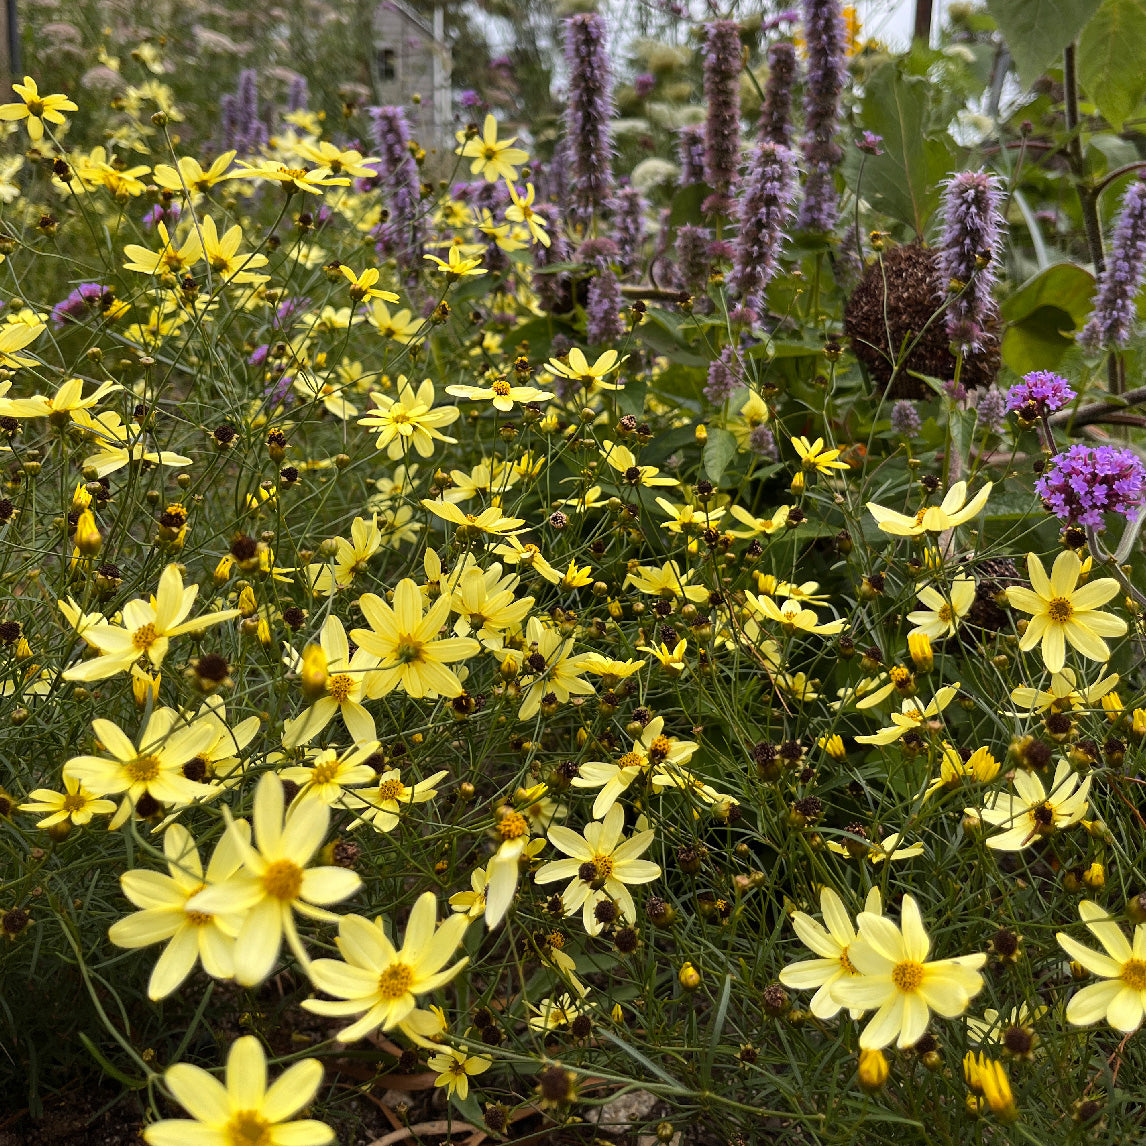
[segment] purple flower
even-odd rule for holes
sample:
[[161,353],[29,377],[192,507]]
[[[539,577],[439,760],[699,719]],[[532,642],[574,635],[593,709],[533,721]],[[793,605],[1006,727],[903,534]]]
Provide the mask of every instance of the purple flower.
[[262,391],[264,397],[269,399],[268,405],[273,406],[280,405],[289,406],[293,400],[293,396],[291,392],[293,377],[289,375],[284,374],[275,381],[268,383]]
[[704,176],[712,192],[702,208],[708,213],[727,213],[732,205],[730,190],[737,177],[740,158],[740,113],[739,84],[742,67],[742,53],[738,22],[729,20],[719,20],[708,24],[704,70],[704,88],[706,101]]
[[918,434],[922,425],[920,416],[913,402],[906,400],[898,400],[893,405],[890,417],[891,428],[904,437],[912,437]]
[[656,86],[656,77],[649,73],[641,73],[634,78],[633,85],[634,91],[638,99],[643,99],[652,93]]
[[997,432],[1005,425],[1006,404],[1006,396],[996,388],[992,387],[979,393],[976,409],[978,423],[988,432]]
[[802,148],[808,173],[799,219],[799,226],[810,231],[827,232],[834,226],[838,213],[837,194],[834,181],[834,170],[842,160],[843,152],[837,140],[839,129],[839,106],[845,75],[846,28],[839,0],[804,0],[803,17],[807,54],[807,74],[805,92],[805,132]]
[[956,173],[945,184],[943,209],[944,226],[939,255],[940,295],[948,300],[946,323],[948,335],[960,354],[973,354],[983,350],[985,334],[997,319],[997,307],[992,293],[1001,248],[1004,223],[1000,211],[1001,193],[997,177],[981,170]]
[[791,103],[793,87],[797,72],[797,60],[794,46],[784,40],[771,45],[768,52],[769,72],[765,89],[765,98],[757,128],[758,138],[788,147],[792,145]]
[[684,224],[678,229],[675,247],[678,273],[683,286],[693,294],[703,292],[707,285],[711,264],[708,248],[712,237],[708,229],[689,224]]
[[153,230],[159,222],[164,222],[171,230],[181,215],[181,204],[177,201],[173,200],[165,206],[159,202],[154,205],[141,217],[141,225]]
[[94,282],[84,282],[73,290],[68,296],[53,307],[51,314],[51,320],[56,328],[76,322],[88,311],[102,311],[105,293],[110,300],[111,294],[102,284]]
[[385,205],[390,217],[378,227],[376,234],[379,253],[395,257],[400,266],[408,270],[421,266],[426,236],[425,218],[421,208],[421,178],[410,147],[411,133],[403,108],[394,106],[369,108],[373,129],[373,140],[379,156],[377,167]]
[[731,346],[725,346],[719,358],[710,362],[707,378],[707,382],[703,390],[704,396],[715,405],[721,405],[735,393],[742,383],[742,377]]
[[856,146],[860,151],[873,156],[878,156],[883,154],[882,144],[883,140],[882,136],[867,130],[865,130],[856,142]]
[[1023,381],[1011,387],[1006,396],[1006,411],[1018,413],[1024,421],[1033,422],[1042,416],[1057,411],[1075,399],[1077,395],[1066,379],[1051,371],[1034,371],[1025,375]]
[[484,101],[479,93],[472,89],[465,89],[458,96],[459,105],[467,110],[481,107]]
[[295,112],[305,110],[309,107],[309,89],[307,79],[301,75],[297,75],[292,79],[287,100],[287,112]]
[[241,155],[257,151],[268,139],[267,129],[259,117],[258,84],[256,69],[247,68],[240,72],[237,90],[234,95],[223,96],[220,101],[223,150],[236,149]]
[[648,203],[636,188],[628,186],[619,189],[614,202],[614,234],[621,274],[629,274],[641,264],[645,234],[645,213]]
[[682,187],[704,182],[704,137],[703,128],[699,125],[686,125],[679,129],[677,135],[677,150],[678,160],[681,170],[679,183]]
[[785,228],[791,217],[796,188],[795,157],[787,147],[763,140],[756,147],[738,206],[738,229],[734,254],[734,266],[727,279],[729,289],[758,314],[764,309],[763,293],[775,271],[778,254],[785,237]]
[[606,49],[606,23],[599,14],[583,14],[565,20],[565,58],[569,73],[569,88],[565,122],[565,134],[571,166],[573,205],[578,216],[585,221],[609,205],[613,189],[612,159],[614,151],[610,127],[614,112],[611,68]]
[[1090,349],[1110,349],[1124,347],[1130,339],[1135,315],[1135,299],[1146,275],[1146,180],[1139,179],[1128,186],[1124,194],[1112,239],[1109,260],[1098,278],[1096,301],[1091,315],[1078,339]]
[[1146,496],[1146,467],[1132,450],[1107,446],[1093,447],[1077,444],[1053,458],[1050,469],[1036,484],[1036,490],[1048,510],[1065,523],[1102,530],[1105,515],[1114,511],[1130,519],[1141,506]]
[[603,270],[593,277],[588,286],[586,304],[587,327],[586,336],[590,344],[599,345],[618,340],[625,332],[620,316],[622,300],[619,284],[612,270]]
[[769,460],[775,461],[778,457],[778,453],[773,432],[765,425],[761,424],[752,428],[749,433],[748,442],[750,450],[754,453]]
[[573,308],[572,285],[568,273],[564,271],[543,273],[545,267],[572,262],[572,251],[565,231],[560,226],[559,212],[548,204],[535,206],[534,210],[548,226],[551,241],[548,247],[538,244],[534,251],[534,274],[532,282],[540,307],[548,313],[565,313]]

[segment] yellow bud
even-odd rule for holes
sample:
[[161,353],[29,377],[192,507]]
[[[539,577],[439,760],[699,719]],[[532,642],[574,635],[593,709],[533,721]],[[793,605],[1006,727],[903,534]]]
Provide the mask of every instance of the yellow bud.
[[273,642],[272,634],[269,623],[264,616],[259,619],[256,635],[260,643],[265,647],[270,647]]
[[796,473],[793,477],[790,484],[790,492],[794,495],[798,495],[803,493],[805,486],[805,477],[802,470]]
[[706,425],[702,423],[697,425],[695,428],[695,439],[698,443],[703,444],[707,442],[708,438],[708,430]]
[[1096,861],[1091,863],[1087,869],[1083,872],[1082,879],[1085,885],[1092,890],[1096,890],[1104,886],[1105,880],[1105,876],[1104,867],[1102,863]]
[[85,484],[81,481],[77,486],[73,494],[71,504],[71,510],[75,512],[79,512],[89,507],[92,500],[91,494],[87,490]]
[[223,584],[229,579],[233,571],[235,560],[231,554],[226,554],[217,564],[214,571],[213,577],[216,584]]
[[701,975],[691,962],[685,962],[680,969],[678,976],[678,980],[681,986],[687,991],[694,991],[698,989],[701,984]]
[[858,1063],[858,1080],[862,1088],[869,1091],[877,1091],[883,1087],[889,1076],[889,1065],[886,1057],[881,1050],[861,1050]]
[[82,555],[90,557],[98,553],[102,546],[102,538],[99,532],[93,515],[90,509],[85,509],[81,514],[76,525],[75,536],[75,543],[77,548]]
[[300,681],[304,694],[313,702],[325,696],[328,676],[326,656],[321,647],[313,643],[306,646],[301,657]]
[[615,1023],[620,1023],[623,1021],[623,1011],[619,1003],[614,1003],[611,1012],[611,1017]]
[[934,664],[934,657],[930,640],[926,633],[916,631],[909,634],[908,639],[908,647],[911,658],[917,669],[921,671],[928,671],[932,669]]
[[141,709],[145,708],[149,701],[153,704],[158,702],[159,689],[162,675],[158,673],[152,676],[136,667],[132,670],[132,691],[135,704]]
[[258,603],[252,588],[248,585],[241,592],[239,596],[238,605],[241,615],[245,618],[251,618],[258,610]]

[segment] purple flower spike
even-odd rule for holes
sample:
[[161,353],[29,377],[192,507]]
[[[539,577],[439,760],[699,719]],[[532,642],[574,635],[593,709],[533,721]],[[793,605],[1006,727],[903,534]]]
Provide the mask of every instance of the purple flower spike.
[[1146,275],[1146,179],[1130,183],[1124,195],[1111,243],[1110,257],[1104,270],[1099,276],[1094,310],[1079,337],[1081,343],[1091,349],[1112,349],[1124,347],[1130,339],[1135,313],[1135,299]]
[[792,145],[791,105],[793,87],[797,72],[797,59],[793,45],[783,40],[770,46],[768,54],[769,72],[765,89],[765,98],[757,128],[758,138],[787,147]]
[[703,128],[699,125],[686,125],[677,131],[677,153],[681,170],[679,183],[682,187],[704,182],[704,159],[705,153]]
[[1065,523],[1102,530],[1105,515],[1114,511],[1130,519],[1141,508],[1146,497],[1146,467],[1132,450],[1107,446],[1093,447],[1078,444],[1055,456],[1050,469],[1036,484],[1036,490],[1047,509]]
[[579,217],[586,220],[596,212],[608,208],[613,192],[613,145],[610,126],[614,113],[611,67],[606,49],[606,22],[598,13],[573,16],[565,21],[565,56],[569,74],[569,88],[565,127],[571,165],[573,201]]
[[804,0],[803,18],[807,51],[807,70],[805,100],[805,135],[802,146],[808,173],[799,219],[799,226],[810,231],[826,232],[832,230],[838,215],[838,199],[834,181],[834,170],[842,160],[843,152],[837,140],[839,128],[839,105],[845,77],[846,28],[839,0]]
[[712,191],[703,208],[707,213],[728,213],[732,204],[730,192],[737,177],[740,155],[740,112],[739,83],[742,66],[742,53],[738,22],[729,20],[718,20],[707,25],[706,52],[704,70],[704,89],[707,102],[707,113],[705,125],[705,179]]

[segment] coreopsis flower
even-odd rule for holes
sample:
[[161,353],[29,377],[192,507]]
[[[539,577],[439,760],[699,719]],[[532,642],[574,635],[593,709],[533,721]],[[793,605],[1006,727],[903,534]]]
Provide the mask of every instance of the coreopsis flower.
[[[216,914],[188,911],[187,902],[204,887],[216,884],[233,876],[241,864],[241,855],[230,832],[222,835],[204,872],[194,839],[181,824],[170,824],[164,833],[163,841],[168,875],[145,869],[127,871],[119,877],[124,896],[141,909],[110,926],[108,937],[119,947],[138,948],[167,941],[149,979],[148,996],[153,1000],[165,998],[178,988],[200,960],[206,973],[217,979],[230,979],[233,972],[233,946],[242,922],[242,913]],[[245,821],[236,821],[237,832],[249,838],[249,827]]]
[[149,602],[136,598],[122,608],[122,623],[118,625],[108,623],[91,625],[83,630],[84,641],[100,650],[101,655],[73,666],[64,673],[64,680],[97,681],[131,669],[131,665],[143,658],[154,668],[158,668],[166,655],[171,639],[185,634],[199,632],[213,625],[227,621],[239,615],[239,609],[226,609],[204,614],[190,620],[186,620],[198,593],[198,585],[184,586],[178,566],[167,565],[160,577],[156,594]]
[[688,570],[682,573],[676,561],[670,559],[659,567],[652,565],[639,565],[626,576],[624,587],[632,586],[639,592],[668,600],[683,598],[693,602],[707,600],[710,592],[705,586],[689,584],[696,570]]
[[439,638],[438,634],[450,613],[450,598],[444,595],[423,615],[422,597],[415,582],[407,577],[394,589],[393,608],[373,593],[363,594],[358,603],[371,629],[354,629],[350,635],[361,648],[379,659],[374,695],[382,697],[399,687],[411,697],[459,696],[463,690],[458,676],[445,666],[474,656],[480,649],[479,642],[471,638]]
[[1033,1009],[1024,1001],[1005,1015],[993,1007],[984,1010],[982,1019],[968,1015],[965,1021],[969,1039],[977,1045],[994,1048],[1021,1059],[1031,1059],[1040,1039],[1033,1029],[1033,1024],[1043,1018],[1049,1009],[1044,1005],[1036,1005]]
[[467,514],[452,502],[438,500],[422,499],[420,505],[441,519],[455,525],[463,538],[474,538],[484,535],[505,536],[515,532],[520,532],[525,523],[524,519],[504,516],[500,505],[491,505],[478,514]]
[[397,950],[389,940],[382,916],[372,921],[357,915],[344,915],[339,922],[339,934],[336,943],[343,960],[319,959],[312,962],[307,970],[312,983],[334,1000],[308,999],[303,1002],[304,1009],[320,1015],[341,1017],[362,1016],[335,1035],[339,1042],[353,1042],[379,1029],[390,1032],[416,1008],[418,996],[432,992],[452,980],[468,962],[468,957],[446,967],[464,935],[469,923],[467,916],[455,913],[436,925],[437,905],[435,893],[428,891],[419,896],[411,910],[402,946]]
[[350,178],[332,175],[326,166],[311,168],[300,167],[290,168],[271,159],[265,159],[255,163],[238,159],[238,170],[232,173],[232,178],[270,181],[280,184],[288,195],[301,191],[321,197],[325,188],[336,186],[349,186]]
[[685,656],[687,649],[687,638],[681,638],[671,650],[663,641],[659,646],[637,646],[638,651],[646,652],[653,656],[664,670],[675,676],[681,675],[687,666]]
[[495,562],[487,572],[477,568],[468,568],[454,586],[450,608],[459,615],[454,625],[455,635],[462,637],[475,636],[487,648],[503,648],[506,633],[518,630],[534,604],[533,596],[515,599],[513,590],[519,580],[514,574],[501,579],[501,565]]
[[191,465],[191,458],[166,450],[149,450],[145,444],[146,437],[143,430],[133,426],[124,425],[116,411],[106,411],[92,418],[84,408],[73,410],[73,419],[86,430],[99,444],[98,452],[84,458],[82,464],[85,470],[91,469],[98,480],[133,463],[139,462],[176,468]]
[[65,791],[61,792],[43,788],[29,792],[25,802],[19,805],[19,810],[32,813],[47,813],[43,819],[38,820],[35,826],[43,830],[62,824],[69,824],[79,827],[88,825],[95,815],[109,815],[116,811],[116,806],[113,802],[99,797],[85,787],[79,780],[65,772],[62,778]]
[[979,817],[988,824],[1006,830],[987,839],[986,845],[994,850],[1019,851],[1034,842],[1080,821],[1089,811],[1088,796],[1092,777],[1079,778],[1066,761],[1059,761],[1049,793],[1036,773],[1017,769],[1013,779],[1015,794],[995,793],[978,812]]
[[257,252],[240,253],[239,248],[242,241],[242,230],[239,224],[232,225],[220,236],[213,218],[206,216],[198,223],[198,233],[202,246],[202,255],[212,273],[219,276],[226,284],[255,286],[268,281],[269,275],[255,273],[268,262],[267,257]]
[[1062,931],[1055,934],[1059,944],[1070,957],[1103,981],[1086,987],[1074,994],[1067,1004],[1066,1017],[1070,1023],[1080,1026],[1090,1025],[1104,1018],[1116,1030],[1127,1033],[1135,1031],[1141,1026],[1146,1012],[1146,923],[1137,923],[1130,942],[1104,908],[1088,899],[1079,903],[1079,916],[1104,949],[1104,953],[1096,952]]
[[437,785],[449,774],[443,769],[411,785],[404,784],[399,768],[389,768],[378,774],[376,784],[356,788],[346,799],[346,806],[356,814],[356,818],[347,828],[351,830],[365,823],[370,823],[377,831],[387,833],[398,825],[404,808],[427,802],[437,795]]
[[411,311],[407,308],[400,309],[392,314],[385,302],[380,299],[373,299],[367,313],[367,321],[383,336],[404,345],[417,335],[423,324],[422,320],[414,318]]
[[205,170],[196,158],[186,156],[178,158],[175,165],[157,164],[153,171],[154,182],[162,189],[173,192],[190,194],[194,198],[207,193],[215,185],[232,177],[228,171],[238,152],[231,150],[220,154]]
[[546,219],[533,209],[535,190],[532,183],[526,184],[526,192],[523,197],[517,189],[513,181],[509,181],[508,186],[512,204],[505,212],[505,218],[511,222],[520,223],[526,227],[532,240],[548,247],[551,241],[546,230]]
[[657,496],[656,503],[669,519],[662,523],[662,528],[673,534],[697,535],[715,526],[725,512],[724,507],[708,506],[698,507],[688,503],[677,505]]
[[37,364],[37,358],[19,353],[33,341],[47,328],[43,322],[35,324],[11,323],[0,326],[0,366],[13,370],[23,366],[33,366]]
[[293,1120],[293,1116],[312,1102],[323,1080],[323,1068],[318,1059],[305,1059],[295,1063],[267,1087],[266,1060],[259,1040],[250,1034],[234,1041],[228,1055],[225,1086],[201,1068],[183,1062],[168,1068],[164,1076],[165,1085],[177,1102],[192,1115],[192,1119],[165,1119],[147,1125],[141,1133],[148,1146],[322,1146],[335,1141],[335,1134],[327,1124],[311,1119]]
[[429,1069],[439,1072],[434,1081],[436,1087],[447,1087],[447,1096],[451,1097],[456,1093],[460,1101],[465,1101],[469,1094],[469,1078],[486,1072],[492,1065],[492,1059],[487,1056],[467,1053],[465,1044],[457,1048],[451,1047],[444,1048],[430,1058],[427,1063]]
[[[841,979],[859,974],[848,956],[849,949],[858,939],[856,931],[840,897],[832,888],[826,886],[821,890],[820,901],[823,925],[801,911],[793,912],[791,922],[802,943],[815,954],[818,958],[798,961],[783,968],[778,976],[781,983],[796,990],[817,990],[809,1005],[812,1014],[822,1021],[836,1016],[843,1005],[831,996],[834,985]],[[876,886],[867,893],[864,910],[877,916],[882,912],[881,894]],[[850,1013],[853,1020],[864,1014],[864,1008],[853,1008]]]
[[364,156],[356,149],[344,149],[326,140],[311,141],[303,140],[298,146],[298,152],[313,163],[321,165],[334,175],[346,174],[356,178],[370,179],[376,176],[377,172],[372,165],[378,163],[378,157]]
[[620,918],[631,922],[636,919],[635,903],[627,885],[645,884],[659,878],[662,870],[656,863],[638,858],[654,843],[655,832],[651,830],[637,832],[627,839],[623,838],[624,810],[614,803],[602,820],[587,824],[582,835],[563,825],[552,825],[547,832],[549,842],[570,858],[547,862],[534,875],[535,882],[542,884],[571,878],[561,897],[566,915],[581,909],[583,925],[589,935],[598,935],[604,926],[594,913],[597,904],[608,900],[619,908]]
[[862,845],[856,840],[852,840],[845,844],[831,839],[827,844],[828,849],[842,856],[853,858],[866,858],[874,865],[886,862],[908,859],[923,854],[925,849],[922,841],[903,847],[899,847],[903,840],[903,833],[896,832],[885,836],[876,843],[865,841]]
[[606,439],[602,444],[600,452],[601,456],[620,477],[619,481],[634,487],[668,487],[680,485],[677,479],[661,475],[658,468],[650,465],[639,465],[634,454],[626,446]]
[[378,282],[380,275],[378,268],[368,268],[357,274],[345,264],[339,263],[338,271],[348,280],[350,297],[356,302],[377,299],[385,303],[400,302],[400,296],[392,292],[377,288],[374,284]]
[[225,703],[217,694],[206,697],[194,720],[213,730],[214,738],[195,757],[192,767],[197,763],[202,765],[205,777],[234,781],[238,779],[239,753],[246,749],[262,727],[259,717],[254,715],[236,723],[228,719]]
[[1049,467],[1036,482],[1035,489],[1047,510],[1068,525],[1080,525],[1088,529],[1103,530],[1107,513],[1117,513],[1132,520],[1146,501],[1146,467],[1133,450],[1108,446],[1093,447],[1076,444],[1052,457]]
[[128,261],[124,263],[124,269],[150,275],[161,274],[182,275],[203,259],[203,248],[198,229],[191,229],[182,245],[177,246],[169,234],[165,223],[159,222],[156,228],[161,244],[157,252],[137,244],[126,244],[123,249]]
[[572,786],[585,789],[599,788],[592,810],[593,819],[601,819],[609,813],[618,798],[640,776],[649,774],[654,769],[679,769],[691,759],[698,746],[696,742],[678,740],[663,733],[664,717],[657,716],[648,722],[629,750],[615,762],[592,761],[581,764],[578,775],[572,778]]
[[501,377],[492,380],[488,387],[477,386],[451,385],[446,387],[446,392],[452,396],[477,401],[489,400],[498,411],[508,413],[512,411],[514,403],[522,403],[548,401],[554,397],[552,393],[530,386],[512,385]]
[[471,890],[452,894],[448,901],[452,910],[465,913],[466,917],[471,920],[484,916],[486,904],[486,892],[489,876],[486,866],[473,869],[470,876]]
[[871,502],[866,506],[882,532],[895,536],[908,537],[919,537],[928,532],[941,533],[974,519],[986,503],[994,483],[986,482],[971,501],[967,502],[967,483],[961,480],[951,487],[939,505],[921,508],[914,516],[906,515]]
[[1100,578],[1078,585],[1083,563],[1072,550],[1064,550],[1056,558],[1049,579],[1040,559],[1033,553],[1028,554],[1028,572],[1032,587],[1008,586],[1006,592],[1009,605],[1032,615],[1018,645],[1022,651],[1029,651],[1041,642],[1041,655],[1048,671],[1055,673],[1062,671],[1065,661],[1065,650],[1067,643],[1087,659],[1104,662],[1110,658],[1110,649],[1103,638],[1122,636],[1128,631],[1126,622],[1110,613],[1099,611],[1099,607],[1114,598],[1119,592],[1118,582],[1113,578]]
[[73,377],[62,382],[53,396],[39,395],[24,399],[0,398],[0,414],[21,419],[50,418],[55,425],[67,425],[72,418],[74,411],[91,409],[109,393],[122,389],[118,383],[105,381],[86,397],[82,396],[83,378]]
[[[526,637],[528,651],[524,656],[523,669],[534,678],[526,690],[517,718],[525,721],[536,715],[544,697],[552,695],[558,703],[566,703],[571,695],[592,695],[595,690],[592,684],[582,679],[586,666],[584,658],[573,654],[574,638],[564,639],[556,629],[543,625],[539,618],[531,616],[528,623]],[[506,650],[494,650],[495,655],[501,663],[508,654]]]
[[1120,349],[1128,344],[1134,327],[1135,302],[1146,273],[1146,180],[1138,178],[1128,184],[1122,198],[1106,264],[1099,276],[1094,308],[1078,340],[1089,349]]
[[841,448],[826,448],[823,437],[819,437],[812,443],[803,435],[791,438],[791,444],[800,458],[801,471],[814,471],[829,477],[833,471],[848,469],[848,463],[840,460]]
[[481,135],[468,138],[466,131],[457,131],[456,136],[461,146],[454,152],[464,158],[472,159],[471,174],[480,175],[489,183],[498,183],[504,179],[512,185],[518,177],[518,168],[530,160],[527,152],[514,146],[517,136],[499,141],[497,118],[492,114],[486,114]]
[[916,1044],[928,1027],[932,1011],[949,1018],[961,1014],[984,983],[979,971],[988,957],[982,953],[928,961],[931,944],[914,897],[904,895],[899,927],[886,917],[865,910],[858,917],[858,939],[848,947],[848,957],[858,974],[837,979],[831,996],[843,1006],[876,1011],[858,1038],[861,1049],[882,1049],[895,1041],[900,1048]]
[[487,273],[486,269],[482,268],[482,256],[465,257],[457,246],[451,246],[448,251],[446,260],[427,254],[423,256],[425,260],[437,263],[437,270],[446,274],[451,280],[465,277],[480,276]]
[[919,601],[927,608],[912,611],[906,619],[915,626],[913,632],[925,634],[929,640],[937,640],[954,635],[962,619],[970,610],[975,601],[976,584],[973,576],[957,575],[951,583],[948,597],[932,586],[925,587],[918,592]]
[[[324,623],[318,639],[326,670],[322,685],[323,694],[305,712],[284,722],[283,747],[290,749],[309,742],[330,724],[336,715],[340,715],[347,730],[354,742],[371,741],[375,739],[375,721],[362,702],[381,686],[381,680],[376,671],[381,663],[379,657],[360,647],[351,656],[344,626],[336,615],[330,614]],[[290,671],[302,675],[303,657],[288,645],[283,662]]]
[[65,778],[70,777],[98,796],[123,796],[119,808],[108,828],[120,827],[145,793],[160,804],[184,804],[209,794],[209,786],[187,778],[183,767],[214,741],[216,731],[205,722],[181,723],[180,715],[171,708],[159,708],[152,713],[140,734],[138,747],[117,725],[103,718],[92,720],[92,728],[105,756],[81,755],[68,759],[63,768]]
[[269,977],[279,956],[284,937],[300,964],[307,968],[310,962],[297,930],[294,914],[330,922],[337,917],[323,908],[353,895],[362,884],[358,874],[344,867],[310,865],[323,843],[329,825],[330,809],[319,799],[294,803],[285,815],[283,782],[273,773],[265,773],[256,789],[253,815],[254,843],[249,843],[226,807],[223,815],[242,858],[242,867],[236,875],[197,893],[188,901],[187,910],[211,913],[244,915],[236,940],[233,977],[243,986],[254,986]]
[[378,740],[364,740],[342,750],[336,748],[314,749],[307,752],[307,764],[279,769],[279,776],[299,786],[296,800],[317,799],[330,807],[347,805],[346,796],[348,790],[370,784],[377,777],[374,768],[366,761],[378,750]]
[[510,565],[522,565],[532,570],[551,584],[556,584],[561,578],[561,574],[547,561],[537,545],[532,543],[523,543],[518,537],[510,535],[505,542],[494,547],[494,553]]
[[435,393],[432,381],[426,378],[415,391],[404,376],[398,378],[398,397],[394,398],[379,392],[372,392],[371,397],[377,409],[358,419],[358,423],[376,433],[376,449],[386,448],[389,459],[398,460],[412,448],[422,457],[431,457],[435,441],[453,443],[457,440],[440,434],[440,428],[452,424],[461,415],[457,406],[433,407]]
[[987,746],[979,747],[966,758],[952,744],[945,742],[942,746],[940,756],[940,773],[930,782],[921,799],[926,800],[942,788],[957,786],[969,781],[985,783],[994,779],[1000,771],[1000,765]]
[[902,700],[900,713],[891,712],[891,724],[875,733],[855,736],[858,743],[885,746],[899,739],[908,731],[917,729],[925,723],[937,717],[951,702],[957,694],[960,686],[957,682],[955,685],[944,686],[937,690],[933,698],[926,706],[922,706],[915,697]]
[[1118,673],[1106,675],[1092,685],[1080,687],[1074,670],[1068,667],[1052,675],[1048,688],[1042,689],[1025,686],[1016,687],[1011,692],[1011,699],[1022,710],[1004,714],[1014,716],[1050,711],[1063,712],[1097,707],[1117,686],[1120,678]]
[[499,843],[497,849],[487,865],[488,878],[485,889],[485,910],[484,917],[487,928],[492,931],[498,927],[513,900],[520,874],[520,862],[523,856],[544,846],[544,840],[532,841],[529,818],[520,811],[507,806],[499,809],[494,830]]
[[63,94],[40,94],[37,83],[31,76],[25,76],[23,83],[12,83],[12,90],[20,97],[20,101],[0,105],[0,121],[11,121],[24,120],[28,135],[33,144],[39,143],[44,136],[45,122],[58,125],[66,123],[66,119],[62,112],[78,110],[77,105]]
[[787,598],[780,606],[769,596],[762,596],[750,592],[746,594],[750,607],[757,615],[780,626],[788,634],[793,635],[797,633],[824,635],[835,635],[842,631],[847,622],[840,620],[822,623],[814,609],[803,608],[798,598]]
[[747,528],[740,530],[729,529],[728,533],[734,537],[744,539],[751,538],[761,535],[768,536],[781,530],[786,527],[789,514],[793,506],[782,506],[773,513],[771,517],[757,517],[739,505],[733,504],[728,507],[731,515]]
[[585,389],[586,395],[597,389],[622,390],[624,384],[605,381],[605,377],[620,366],[619,356],[616,350],[608,350],[602,353],[591,366],[588,362],[583,351],[575,347],[569,351],[564,360],[552,357],[547,363],[547,369],[557,376],[568,379]]
[[545,996],[538,1004],[529,1003],[530,1016],[528,1022],[529,1030],[541,1033],[568,1029],[575,1020],[586,1011],[581,999],[575,999],[566,992],[558,996]]
[[341,536],[333,538],[335,552],[328,562],[311,564],[305,569],[310,590],[317,595],[330,595],[337,589],[344,589],[352,586],[357,576],[365,572],[368,563],[382,547],[383,538],[376,515],[369,520],[361,517],[355,518],[351,526],[351,535],[349,540]]

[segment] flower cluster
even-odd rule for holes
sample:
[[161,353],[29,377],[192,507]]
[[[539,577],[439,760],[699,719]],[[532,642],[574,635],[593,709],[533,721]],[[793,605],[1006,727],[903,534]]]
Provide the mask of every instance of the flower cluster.
[[1104,527],[1107,514],[1118,513],[1130,519],[1140,510],[1146,497],[1146,467],[1136,453],[1128,449],[1109,446],[1094,447],[1076,444],[1052,458],[1049,469],[1036,482],[1035,488],[1047,509],[1065,523],[1100,530]]
[[1077,398],[1077,394],[1066,379],[1051,371],[1034,371],[1026,374],[1021,382],[1014,385],[1008,390],[1006,397],[1006,411],[1018,413],[1025,422],[1033,422],[1064,407]]

